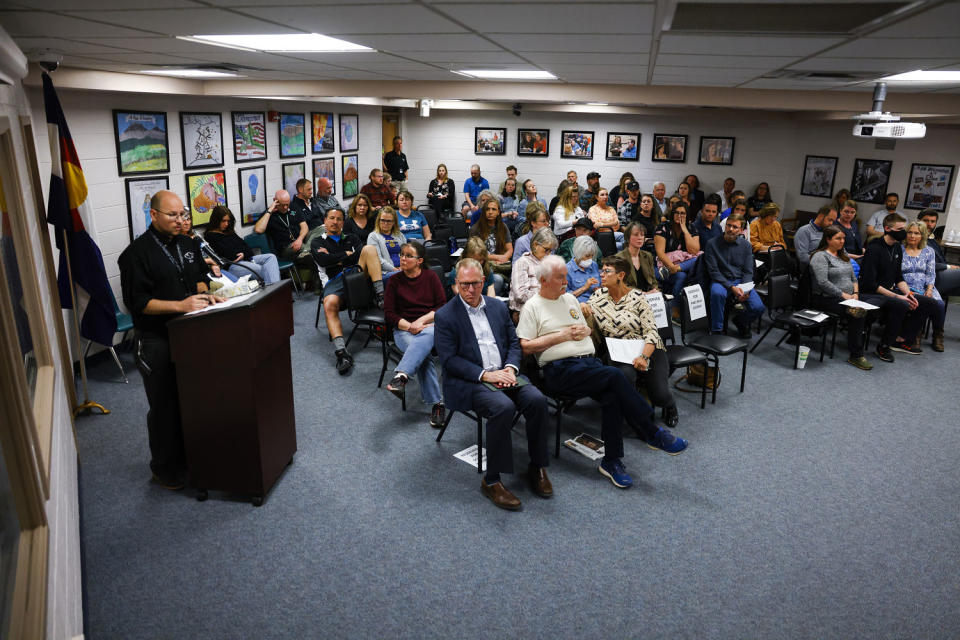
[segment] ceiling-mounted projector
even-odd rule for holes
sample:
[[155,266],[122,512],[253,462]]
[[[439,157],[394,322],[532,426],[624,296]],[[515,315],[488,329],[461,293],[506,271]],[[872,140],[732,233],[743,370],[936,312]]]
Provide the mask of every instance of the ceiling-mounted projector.
[[888,139],[916,139],[925,137],[926,128],[924,123],[906,122],[901,122],[899,116],[881,110],[886,97],[886,83],[877,83],[873,97],[873,108],[870,112],[852,117],[857,121],[853,128],[853,135],[857,137]]

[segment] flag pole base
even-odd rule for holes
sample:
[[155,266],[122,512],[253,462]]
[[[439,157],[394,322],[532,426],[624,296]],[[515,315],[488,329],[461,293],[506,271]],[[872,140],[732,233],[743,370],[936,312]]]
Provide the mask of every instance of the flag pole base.
[[73,416],[76,417],[80,415],[91,415],[95,409],[100,411],[104,415],[109,414],[110,410],[106,409],[103,405],[92,401],[85,401],[74,408],[73,412]]

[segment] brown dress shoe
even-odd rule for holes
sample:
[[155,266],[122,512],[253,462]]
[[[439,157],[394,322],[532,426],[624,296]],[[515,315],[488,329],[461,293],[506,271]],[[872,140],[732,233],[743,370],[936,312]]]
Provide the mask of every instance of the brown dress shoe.
[[527,473],[527,478],[534,493],[542,498],[551,498],[553,495],[552,485],[547,475],[545,468],[541,467],[537,467],[529,466]]
[[944,330],[934,330],[932,340],[932,347],[934,351],[939,352],[944,352]]
[[520,509],[522,503],[510,491],[505,488],[501,481],[488,486],[485,480],[481,480],[481,487],[482,493],[494,503],[498,507],[503,509],[515,511]]

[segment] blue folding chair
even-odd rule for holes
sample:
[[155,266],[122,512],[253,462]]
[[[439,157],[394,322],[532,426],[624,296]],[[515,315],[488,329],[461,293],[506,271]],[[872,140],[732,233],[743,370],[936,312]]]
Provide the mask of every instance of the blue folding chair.
[[270,253],[277,256],[278,265],[280,273],[288,272],[293,280],[298,296],[302,293],[302,284],[294,262],[280,259],[279,255],[272,247],[267,236],[265,234],[253,232],[243,238],[249,247],[254,250],[259,250],[261,254]]

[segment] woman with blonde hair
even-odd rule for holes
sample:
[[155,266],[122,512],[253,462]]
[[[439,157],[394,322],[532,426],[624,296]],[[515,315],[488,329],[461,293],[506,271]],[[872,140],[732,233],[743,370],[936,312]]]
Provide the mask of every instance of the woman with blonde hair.
[[361,244],[366,244],[369,234],[376,229],[372,204],[368,196],[364,194],[357,194],[349,207],[343,229],[344,233],[356,235],[360,240]]
[[561,241],[573,235],[573,225],[579,219],[585,216],[585,213],[579,205],[579,193],[576,187],[571,185],[560,195],[557,206],[553,213],[554,227],[554,232]]
[[[938,352],[944,351],[944,330],[946,305],[935,285],[936,281],[935,254],[927,242],[929,232],[925,224],[915,221],[906,223],[906,237],[903,243],[904,248],[901,269],[904,280],[915,295],[928,297],[934,300],[938,306],[931,317],[933,328],[932,349]],[[916,346],[921,342],[922,332],[916,336]],[[908,342],[913,336],[906,336]]]
[[[482,294],[492,297],[496,295],[496,283],[498,279],[503,283],[503,278],[497,274],[493,273],[492,267],[488,257],[488,253],[485,242],[480,238],[475,236],[468,239],[461,255],[461,259],[469,258],[477,261],[482,267],[484,278],[484,282],[482,286]],[[454,268],[448,273],[448,282],[455,296],[459,294],[458,287],[456,283],[456,269]]]
[[429,184],[427,194],[427,201],[433,208],[439,220],[443,212],[452,212],[455,210],[456,198],[457,193],[455,183],[449,177],[446,165],[441,163],[437,166],[436,177]]
[[400,269],[400,254],[401,248],[407,241],[404,235],[399,229],[396,212],[391,206],[385,206],[380,209],[376,219],[375,230],[369,234],[366,244],[376,247],[382,268],[384,281]]

